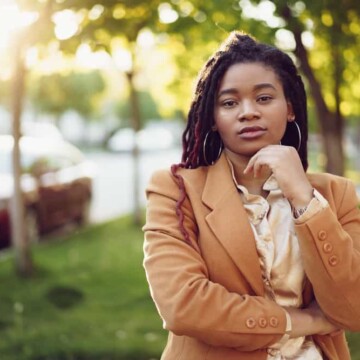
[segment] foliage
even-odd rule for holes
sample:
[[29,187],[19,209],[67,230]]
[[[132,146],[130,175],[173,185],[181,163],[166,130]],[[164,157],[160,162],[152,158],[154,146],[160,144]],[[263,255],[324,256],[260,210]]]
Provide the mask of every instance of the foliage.
[[[226,36],[232,30],[243,30],[250,33],[261,41],[271,43],[278,43],[283,35],[294,44],[284,50],[291,51],[308,83],[308,91],[316,110],[317,123],[323,136],[327,160],[326,171],[342,174],[344,170],[344,162],[342,144],[342,137],[344,133],[344,117],[351,115],[360,116],[359,93],[360,80],[357,75],[359,68],[359,26],[360,8],[355,0],[344,3],[333,0],[321,2],[279,0],[275,3],[267,0],[248,0],[213,2],[203,2],[199,0],[192,0],[189,7],[187,1],[173,1],[171,7],[179,16],[167,29],[168,34],[172,32],[181,38],[187,50],[186,56],[193,59],[190,66],[187,58],[179,60],[187,65],[179,67],[183,73],[194,71],[192,66],[197,60],[198,49],[205,50],[207,44]],[[176,78],[181,80],[188,78],[184,75]],[[314,45],[309,45],[309,40],[314,39]],[[184,82],[178,82],[177,86],[182,86]]]
[[105,90],[105,82],[99,70],[95,70],[90,72],[72,72],[65,74],[57,73],[43,76],[36,78],[31,81],[30,92],[30,97],[35,108],[39,111],[53,114],[58,116],[66,111],[71,109],[76,111],[85,117],[92,117],[96,110],[96,99]]
[[[359,71],[360,64],[358,60],[360,53],[360,42],[359,38],[360,30],[359,22],[360,16],[360,10],[359,3],[354,0],[350,0],[345,2],[341,2],[334,0],[328,0],[323,2],[306,1],[300,8],[296,1],[279,1],[276,5],[276,14],[280,16],[284,17],[285,6],[290,6],[292,18],[296,18],[303,32],[312,32],[314,36],[314,42],[313,47],[309,53],[309,59],[312,67],[321,83],[324,96],[327,103],[334,112],[336,111],[336,87],[339,86],[340,90],[340,100],[341,112],[346,116],[353,114],[360,115],[360,108],[357,104],[359,103],[360,97],[359,93],[352,90],[360,87],[360,81],[357,75]],[[293,30],[291,26],[288,21],[287,28]]]
[[38,245],[32,250],[39,269],[34,277],[25,280],[17,278],[13,272],[11,258],[0,261],[0,351],[2,360],[38,360],[42,359],[85,360],[133,360],[157,359],[166,341],[166,334],[161,327],[161,321],[151,300],[142,265],[142,243],[143,235],[140,229],[131,225],[129,217],[88,228],[69,236],[64,236]]
[[[336,51],[340,57],[340,77],[341,110],[344,115],[360,115],[359,94],[360,81],[357,76],[360,64],[358,60],[359,56],[359,7],[356,1],[339,2],[335,0],[328,0],[324,2],[304,2],[281,0],[268,7],[279,20],[277,24],[269,24],[262,19],[247,13],[250,0],[213,2],[204,2],[200,0],[185,1],[181,0],[165,3],[159,0],[144,1],[140,0],[118,2],[111,0],[101,1],[68,0],[51,5],[53,12],[69,9],[74,11],[78,14],[80,21],[78,33],[70,39],[60,42],[62,48],[74,53],[79,44],[87,43],[94,49],[104,48],[111,54],[113,50],[114,40],[119,37],[124,40],[121,46],[127,46],[136,56],[136,41],[142,30],[149,29],[160,35],[166,33],[168,37],[167,46],[175,52],[178,65],[174,83],[170,90],[179,91],[180,95],[177,105],[185,110],[188,106],[191,81],[209,54],[216,48],[217,44],[227,36],[229,32],[236,29],[251,33],[262,41],[276,42],[277,30],[292,30],[290,22],[285,18],[284,12],[288,6],[291,11],[291,18],[296,20],[304,33],[312,33],[315,38],[314,46],[309,55],[311,65],[321,85],[326,102],[331,109],[335,111],[334,74],[336,62],[332,60]],[[167,23],[159,15],[163,6],[174,13],[175,18]],[[23,5],[41,8],[42,1],[19,0]],[[263,4],[271,2],[262,0],[252,0],[254,4]]]
[[[142,123],[143,126],[146,121],[154,119],[161,119],[162,117],[157,109],[157,105],[150,93],[143,91],[138,92],[139,99],[140,111]],[[122,120],[121,125],[124,126],[131,126],[131,122],[129,120],[131,113],[130,105],[128,100],[122,99],[124,100],[119,101],[116,105],[115,111],[118,118]]]
[[[273,43],[277,43],[278,30],[287,30],[287,36],[291,35],[292,29],[289,22],[285,17],[284,12],[289,5],[291,12],[291,18],[296,19],[301,27],[304,35],[309,37],[311,32],[314,37],[314,46],[309,53],[311,65],[321,83],[323,92],[328,105],[335,111],[334,85],[335,78],[334,73],[334,52],[338,52],[340,57],[342,71],[341,80],[342,110],[346,116],[353,114],[360,115],[359,97],[360,91],[353,91],[359,89],[360,81],[357,75],[359,71],[360,64],[358,60],[360,55],[360,28],[359,24],[360,10],[358,2],[354,0],[343,2],[331,0],[321,2],[307,1],[302,2],[283,0],[275,2],[270,6],[268,1],[260,0],[254,1],[244,0],[237,2],[230,1],[214,2],[205,2],[193,0],[191,4],[191,10],[184,15],[185,1],[178,1],[172,6],[180,15],[177,21],[169,25],[168,32],[177,33],[187,50],[179,64],[186,63],[191,66],[182,66],[180,70],[194,72],[192,62],[188,64],[189,55],[197,63],[199,49],[206,58],[213,50],[207,44],[221,41],[233,30],[241,30],[252,34],[262,41]],[[273,10],[273,17],[278,20],[270,25],[260,15],[262,9],[257,10],[257,15],[248,14],[248,7],[252,2],[256,5],[268,3],[267,11]]]
[[160,0],[151,0],[147,1],[139,0],[125,0],[120,2],[112,0],[105,0],[100,3],[96,0],[68,0],[61,6],[66,9],[70,9],[82,15],[82,19],[78,35],[62,43],[64,48],[74,51],[80,43],[88,43],[95,49],[104,49],[111,53],[111,42],[114,37],[118,37],[125,38],[130,44],[135,42],[140,31],[145,27],[150,27],[155,28],[158,23],[158,7],[162,1]]
[[[133,80],[139,72],[139,61],[140,51],[138,42],[142,31],[150,30],[157,35],[158,42],[165,42],[176,51],[174,56],[178,63],[173,85],[167,88],[177,95],[177,100],[168,98],[176,107],[181,109],[186,113],[189,105],[190,83],[206,57],[214,50],[219,41],[226,37],[231,30],[241,30],[251,33],[261,41],[279,43],[284,35],[294,43],[286,49],[292,52],[308,82],[307,86],[312,97],[310,103],[316,111],[310,110],[311,129],[316,129],[312,120],[317,119],[318,127],[323,136],[324,149],[327,157],[326,171],[342,174],[344,170],[344,155],[342,143],[344,132],[344,118],[350,116],[360,118],[360,81],[358,77],[360,48],[359,39],[360,28],[359,24],[360,12],[358,2],[354,0],[343,2],[332,0],[317,2],[290,0],[280,0],[275,3],[267,0],[225,0],[221,2],[205,2],[201,0],[180,0],[165,2],[160,0],[142,1],[143,0],[117,2],[113,0],[106,0],[99,5],[98,1],[71,0],[55,2],[39,0],[34,2],[33,8],[43,7],[45,14],[71,10],[77,15],[79,28],[77,34],[65,41],[61,41],[61,48],[74,53],[80,44],[88,44],[93,49],[104,49],[113,56],[119,48],[127,48],[132,58],[131,70],[127,70]],[[134,83],[130,82],[132,124],[133,128],[140,128],[141,118],[139,101],[136,94]],[[29,7],[30,0],[18,0]],[[119,62],[124,64],[126,58],[122,57]],[[252,4],[259,6],[255,11]]]

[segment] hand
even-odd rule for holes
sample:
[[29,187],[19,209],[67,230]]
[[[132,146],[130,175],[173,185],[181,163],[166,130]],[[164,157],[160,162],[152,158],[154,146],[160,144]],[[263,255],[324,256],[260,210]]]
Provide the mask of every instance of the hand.
[[244,175],[253,172],[255,178],[259,175],[263,166],[269,167],[276,179],[284,195],[289,201],[293,207],[298,208],[307,206],[313,197],[313,189],[307,178],[297,151],[293,147],[278,145],[268,145],[257,152],[249,161],[247,166],[244,171]]
[[307,309],[312,316],[319,327],[317,334],[322,335],[330,334],[331,335],[335,335],[342,331],[342,329],[340,329],[329,321],[325,316],[323,312],[316,301],[315,299],[309,306]]
[[318,334],[319,335],[326,335],[328,334],[332,336],[337,334],[342,330],[330,322],[325,316],[323,312],[319,306],[316,301],[313,301],[308,308],[304,309],[290,308],[285,308],[291,318],[292,328],[290,335],[290,338],[294,338],[298,337]]

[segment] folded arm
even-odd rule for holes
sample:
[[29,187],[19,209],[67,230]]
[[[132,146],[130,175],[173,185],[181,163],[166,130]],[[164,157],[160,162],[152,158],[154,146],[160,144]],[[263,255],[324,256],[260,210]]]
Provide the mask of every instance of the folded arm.
[[360,299],[359,295],[360,283],[360,214],[355,189],[350,181],[344,180],[342,185],[338,184],[334,192],[337,196],[336,203],[339,204],[336,210],[332,210],[329,206],[323,209],[306,221],[295,226],[298,237],[304,266],[307,276],[312,284],[317,302],[328,319],[339,327],[347,330],[360,331]]

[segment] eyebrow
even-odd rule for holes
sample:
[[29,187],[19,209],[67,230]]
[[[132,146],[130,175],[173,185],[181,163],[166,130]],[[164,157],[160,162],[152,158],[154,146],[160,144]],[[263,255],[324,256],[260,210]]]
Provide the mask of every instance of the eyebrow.
[[[256,84],[253,89],[255,91],[262,89],[270,88],[271,89],[276,90],[276,87],[270,83],[258,83],[260,84]],[[222,95],[231,94],[237,94],[238,92],[239,91],[235,88],[229,88],[227,89],[221,90],[218,94],[218,98],[222,96]]]

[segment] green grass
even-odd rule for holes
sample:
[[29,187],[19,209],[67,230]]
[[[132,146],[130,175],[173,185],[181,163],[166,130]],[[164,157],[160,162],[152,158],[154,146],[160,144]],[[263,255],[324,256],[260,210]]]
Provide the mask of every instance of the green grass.
[[354,360],[360,360],[360,333],[348,333],[347,336],[348,343],[350,348],[351,355],[351,359]]
[[38,267],[35,276],[29,279],[19,279],[14,275],[12,258],[0,262],[0,360],[20,360],[24,359],[39,360],[107,360],[118,359],[135,360],[158,359],[166,339],[166,332],[162,330],[161,322],[150,297],[142,265],[142,231],[130,225],[129,220],[125,218],[98,226],[94,226],[58,240],[41,244],[35,247],[33,253],[34,260]]
[[[33,255],[37,270],[33,278],[21,279],[15,276],[11,254],[0,260],[0,360],[143,360],[158,359],[166,341],[167,334],[162,328],[160,319],[150,298],[142,264],[142,247],[143,235],[140,229],[133,227],[127,217],[107,223],[87,228],[67,236],[42,243],[34,247]],[[353,360],[360,360],[360,334],[348,334]]]

